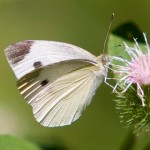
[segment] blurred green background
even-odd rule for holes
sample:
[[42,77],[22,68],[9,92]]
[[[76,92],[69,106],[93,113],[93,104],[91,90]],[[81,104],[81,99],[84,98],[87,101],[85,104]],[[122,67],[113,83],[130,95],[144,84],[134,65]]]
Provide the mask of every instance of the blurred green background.
[[91,104],[84,112],[80,119],[75,122],[72,125],[58,128],[46,128],[37,123],[33,117],[31,107],[27,104],[25,102],[18,91],[15,84],[16,80],[4,56],[4,48],[15,42],[28,39],[50,40],[67,42],[81,47],[96,55],[100,54],[102,49],[110,17],[113,11],[115,14],[115,18],[113,22],[112,30],[124,22],[131,20],[138,24],[141,29],[149,35],[150,35],[150,23],[149,19],[150,9],[150,1],[148,0],[141,1],[131,0],[122,1],[118,0],[111,1],[107,0],[53,0],[0,0],[0,82],[1,80],[0,89],[0,134],[7,134],[21,136],[41,145],[45,145],[45,147],[53,147],[58,149],[75,150],[125,150],[124,146],[127,141],[130,140],[132,146],[135,140],[137,141],[133,149],[136,150],[142,150],[149,142],[150,136],[142,134],[138,137],[132,137],[130,129],[124,129],[120,123],[115,108],[115,104],[113,101],[113,96],[111,93],[112,89],[103,84],[99,88]]

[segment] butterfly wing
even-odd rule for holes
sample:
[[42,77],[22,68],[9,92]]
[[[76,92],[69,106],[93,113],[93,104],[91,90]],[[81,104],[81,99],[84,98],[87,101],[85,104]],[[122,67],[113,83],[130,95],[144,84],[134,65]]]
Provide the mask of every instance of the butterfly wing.
[[93,62],[96,59],[95,56],[85,50],[73,45],[65,43],[49,41],[35,40],[27,40],[29,41],[25,41],[19,42],[9,46],[9,47],[5,49],[5,53],[8,61],[15,74],[17,78],[18,79],[22,78],[25,75],[39,68],[56,63],[58,63],[62,61],[71,60],[76,60],[78,59],[85,60]]
[[[99,72],[99,68],[93,65],[86,62],[74,61],[68,61],[59,64],[55,64],[58,66],[50,65],[43,69],[37,70],[25,76],[17,82],[18,88],[25,99],[31,105],[33,109],[33,113],[36,119],[40,123],[45,126],[52,127],[68,125],[79,118],[82,112],[89,104],[91,100],[94,95],[97,88],[102,81],[103,77]],[[65,72],[60,75],[55,73],[56,71],[61,72]],[[64,69],[67,65],[68,69]],[[52,77],[54,73],[56,76]],[[74,68],[70,70],[69,68]]]
[[59,42],[43,41],[34,41],[29,41],[19,42],[6,48],[5,52],[7,59],[15,74],[18,80],[17,85],[20,92],[23,96],[26,101],[32,106],[34,115],[37,121],[41,123],[42,125],[51,127],[67,125],[79,118],[81,114],[84,109],[90,102],[98,86],[102,81],[104,73],[102,64],[97,68],[98,63],[95,56],[84,50],[80,48],[73,45]]

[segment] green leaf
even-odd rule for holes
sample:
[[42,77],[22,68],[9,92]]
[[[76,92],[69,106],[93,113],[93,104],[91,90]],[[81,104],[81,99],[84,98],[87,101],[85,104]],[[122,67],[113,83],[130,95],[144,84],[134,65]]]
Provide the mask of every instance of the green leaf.
[[[143,34],[139,29],[136,24],[135,24],[131,22],[128,22],[123,24],[118,27],[110,34],[108,42],[108,51],[109,55],[114,56],[116,56],[121,57],[125,59],[130,60],[130,58],[128,54],[123,50],[125,50],[124,43],[125,42],[128,46],[133,47],[135,43],[133,39],[136,38],[139,45],[144,51],[145,47],[145,43],[144,39]],[[119,62],[116,63],[119,64]],[[119,46],[120,45],[122,46]]]
[[0,150],[41,150],[39,147],[32,143],[22,138],[12,136],[8,135],[1,135],[0,138]]

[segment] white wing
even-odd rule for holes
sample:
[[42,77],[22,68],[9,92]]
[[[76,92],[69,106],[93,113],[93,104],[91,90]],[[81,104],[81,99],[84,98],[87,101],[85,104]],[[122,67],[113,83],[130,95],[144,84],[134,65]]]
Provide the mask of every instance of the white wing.
[[[103,77],[99,71],[98,67],[93,65],[86,62],[78,61],[68,61],[63,64],[62,63],[54,65],[49,66],[43,69],[39,69],[32,73],[25,76],[20,80],[18,82],[18,88],[23,96],[32,107],[34,115],[37,121],[41,123],[42,125],[50,127],[69,125],[74,121],[79,118],[82,112],[91,101],[91,100],[94,95],[97,88],[102,81]],[[61,76],[59,73],[56,75],[57,71],[62,72]],[[64,69],[66,65],[69,69]],[[69,68],[74,68],[70,70]],[[56,76],[52,76],[55,74]]]
[[9,46],[9,47],[5,49],[5,53],[8,61],[14,72],[17,78],[18,79],[31,72],[36,69],[49,65],[63,61],[70,60],[75,60],[80,59],[84,61],[95,62],[96,59],[95,56],[88,52],[76,46],[70,44],[58,42],[48,41],[32,40],[28,40],[30,41],[25,41],[19,42]]

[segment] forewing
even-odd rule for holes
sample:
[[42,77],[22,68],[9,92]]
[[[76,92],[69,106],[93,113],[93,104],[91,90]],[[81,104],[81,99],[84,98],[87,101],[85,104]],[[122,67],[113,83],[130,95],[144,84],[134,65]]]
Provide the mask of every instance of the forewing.
[[[80,68],[77,67],[77,68],[54,79],[51,78],[50,75],[45,78],[45,74],[47,74],[46,67],[43,71],[39,71],[39,73],[32,73],[32,78],[29,74],[26,78],[22,78],[18,83],[18,88],[23,96],[30,105],[32,106],[34,115],[37,121],[41,123],[42,125],[50,127],[69,125],[70,124],[74,121],[79,118],[82,112],[90,102],[97,88],[102,81],[103,79],[98,72],[99,71],[97,67],[93,65],[86,63],[81,62],[83,63],[83,67],[80,65]],[[50,68],[47,69],[50,70]]]
[[76,60],[81,60],[95,63],[95,56],[85,50],[73,45],[65,43],[49,41],[35,40],[27,40],[29,41],[24,41],[16,43],[12,45],[11,45],[5,49],[5,53],[8,61],[14,72],[17,78],[18,79],[22,78],[25,75],[37,69],[63,61]]

